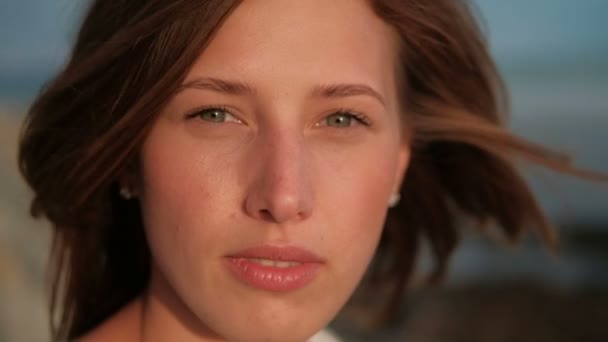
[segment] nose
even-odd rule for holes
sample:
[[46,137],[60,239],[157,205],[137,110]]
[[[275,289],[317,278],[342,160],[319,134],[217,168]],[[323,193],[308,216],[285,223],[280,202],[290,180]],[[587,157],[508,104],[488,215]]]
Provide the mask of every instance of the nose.
[[245,209],[248,215],[256,219],[279,224],[304,220],[312,214],[313,206],[313,190],[309,175],[308,153],[304,145],[304,138],[288,132],[279,132],[263,137],[259,137],[252,147],[251,166],[248,171],[250,180],[245,202]]

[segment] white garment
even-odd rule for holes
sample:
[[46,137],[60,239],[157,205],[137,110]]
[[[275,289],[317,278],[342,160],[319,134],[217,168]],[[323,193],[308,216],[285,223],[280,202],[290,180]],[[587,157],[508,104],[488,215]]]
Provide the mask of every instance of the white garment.
[[331,331],[327,329],[324,329],[319,332],[312,337],[308,342],[341,342],[341,341],[336,334]]

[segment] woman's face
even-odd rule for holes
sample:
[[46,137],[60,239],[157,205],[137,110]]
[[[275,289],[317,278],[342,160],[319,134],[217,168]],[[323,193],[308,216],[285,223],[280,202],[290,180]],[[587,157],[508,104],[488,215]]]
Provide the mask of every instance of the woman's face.
[[343,305],[359,282],[377,246],[392,193],[397,192],[408,161],[409,148],[402,143],[395,77],[395,37],[389,27],[373,14],[366,1],[334,0],[288,1],[284,0],[244,1],[228,18],[189,71],[184,86],[161,113],[144,144],[141,156],[141,181],[138,188],[145,226],[154,262],[151,291],[161,294],[195,331],[232,340],[301,341],[324,327]]

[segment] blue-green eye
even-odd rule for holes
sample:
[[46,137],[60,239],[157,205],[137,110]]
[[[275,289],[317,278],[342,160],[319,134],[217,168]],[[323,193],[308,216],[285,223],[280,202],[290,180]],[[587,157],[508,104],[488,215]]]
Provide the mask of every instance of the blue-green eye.
[[354,119],[352,115],[345,114],[341,113],[337,113],[331,115],[326,118],[327,124],[328,126],[335,127],[348,127],[352,125]]
[[324,121],[323,125],[335,128],[343,128],[350,127],[357,124],[362,124],[366,126],[370,125],[369,121],[365,115],[347,111],[339,111],[326,117],[323,121]]
[[208,109],[203,111],[198,114],[200,118],[206,121],[214,122],[218,123],[220,122],[224,122],[226,119],[227,113],[221,110],[217,109]]
[[214,123],[235,122],[240,123],[241,121],[228,112],[227,108],[217,107],[211,107],[207,108],[199,109],[194,113],[187,116],[191,118],[197,117],[205,121]]

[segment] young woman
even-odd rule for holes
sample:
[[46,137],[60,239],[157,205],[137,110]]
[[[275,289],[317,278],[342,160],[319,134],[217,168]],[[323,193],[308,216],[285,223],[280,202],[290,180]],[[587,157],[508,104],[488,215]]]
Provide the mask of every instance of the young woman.
[[21,138],[20,169],[35,193],[32,212],[53,222],[53,335],[55,340],[113,341],[306,341],[324,328],[351,296],[375,256],[370,273],[393,289],[391,303],[397,303],[412,270],[420,237],[428,238],[437,261],[436,277],[440,276],[457,241],[456,218],[466,215],[483,223],[492,220],[514,241],[525,229],[538,229],[548,243],[554,244],[553,232],[513,164],[516,156],[563,171],[577,173],[562,156],[509,134],[502,125],[505,119],[505,96],[500,79],[466,2],[451,0],[306,0],[175,0],[96,0],[87,14],[68,64],[46,88],[32,106]]

